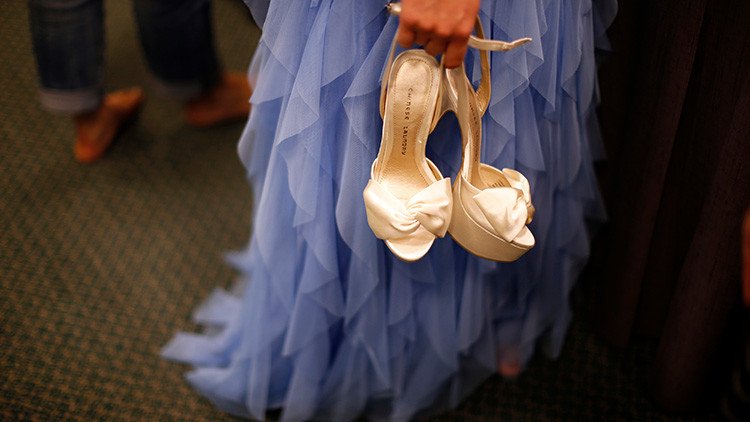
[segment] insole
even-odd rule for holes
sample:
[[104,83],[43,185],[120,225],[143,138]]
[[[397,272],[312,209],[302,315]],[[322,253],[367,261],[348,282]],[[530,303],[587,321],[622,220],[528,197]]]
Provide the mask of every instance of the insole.
[[430,171],[425,162],[425,145],[435,104],[439,79],[437,63],[428,61],[429,57],[402,56],[397,59],[389,86],[385,114],[387,118],[384,134],[388,137],[384,158],[384,162],[378,163],[382,170],[381,181],[391,193],[400,199],[407,200],[430,184],[436,178],[431,176]]

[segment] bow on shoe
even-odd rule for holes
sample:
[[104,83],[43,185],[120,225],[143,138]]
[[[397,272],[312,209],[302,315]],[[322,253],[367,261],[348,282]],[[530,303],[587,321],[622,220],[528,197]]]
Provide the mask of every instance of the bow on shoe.
[[433,183],[416,194],[405,203],[386,190],[381,184],[374,180],[370,180],[364,191],[364,197],[368,222],[377,238],[385,240],[393,240],[407,237],[415,232],[421,226],[437,237],[443,237],[447,231],[450,221],[452,206],[451,186],[449,178],[444,178]]
[[532,203],[529,183],[525,176],[516,170],[508,168],[504,168],[502,172],[512,187],[522,191],[524,201],[526,202],[528,213],[526,224],[529,224],[533,219],[535,212],[535,208]]
[[534,208],[531,202],[531,196],[528,180],[520,173],[511,169],[503,169],[503,173],[510,183],[512,187],[501,187],[484,189],[473,198],[493,229],[504,241],[511,242],[516,238],[533,218]]

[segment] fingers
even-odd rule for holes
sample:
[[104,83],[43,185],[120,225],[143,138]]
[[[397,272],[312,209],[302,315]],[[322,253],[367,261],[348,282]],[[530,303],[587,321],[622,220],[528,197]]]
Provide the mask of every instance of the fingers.
[[457,67],[462,63],[468,48],[468,40],[460,39],[455,39],[451,40],[443,37],[430,37],[426,34],[422,32],[416,32],[402,26],[400,26],[398,31],[397,38],[398,43],[404,48],[408,48],[416,44],[424,48],[427,53],[433,56],[444,54],[446,68],[453,68]]
[[463,58],[467,48],[468,36],[464,37],[447,36],[442,34],[438,35],[433,31],[426,31],[400,24],[397,33],[397,42],[404,48],[409,48],[415,45],[422,47],[429,54],[435,56],[445,53],[453,57],[451,64],[455,61],[456,56]]
[[450,69],[460,66],[463,61],[468,48],[468,42],[456,41],[449,43],[445,49],[444,62],[445,67]]
[[416,32],[411,28],[402,24],[399,24],[397,35],[397,40],[400,45],[404,48],[409,48],[415,43],[416,39]]
[[424,47],[426,45],[430,42],[433,37],[431,36],[433,35],[428,32],[423,30],[417,30],[416,34],[415,44],[419,45]]
[[425,51],[432,56],[436,56],[446,51],[446,44],[447,44],[444,40],[437,38],[433,38],[427,42],[424,46]]

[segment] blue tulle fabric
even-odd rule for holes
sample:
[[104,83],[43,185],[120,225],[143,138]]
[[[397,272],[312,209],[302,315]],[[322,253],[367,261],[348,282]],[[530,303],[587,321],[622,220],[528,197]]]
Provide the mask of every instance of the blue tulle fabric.
[[[375,420],[408,420],[424,411],[454,406],[495,371],[498,360],[516,359],[525,365],[540,342],[553,358],[560,352],[570,317],[568,294],[589,254],[589,222],[605,219],[592,164],[602,153],[594,111],[597,102],[595,48],[607,48],[604,32],[617,8],[613,1],[592,4],[591,0],[483,1],[480,14],[488,37],[505,40],[528,36],[535,41],[513,52],[492,54],[492,99],[484,121],[483,161],[499,167],[514,167],[529,177],[537,212],[531,227],[538,245],[516,263],[498,264],[471,256],[449,238],[438,239],[426,257],[411,265],[397,260],[368,228],[362,194],[380,143],[381,119],[378,111],[380,78],[398,18],[387,16],[383,1],[321,0],[246,1],[264,31],[248,74],[253,85],[252,112],[238,147],[255,195],[252,237],[247,250],[229,255],[229,261],[240,271],[242,281],[236,293],[217,289],[194,315],[195,321],[208,327],[206,334],[178,333],[163,350],[163,356],[194,365],[186,379],[225,412],[263,420],[266,410],[280,408],[285,422],[318,419],[344,421],[363,416]],[[428,141],[428,155],[446,176],[457,174],[462,146],[454,116],[445,116]],[[467,55],[468,73],[479,81],[478,54]]]

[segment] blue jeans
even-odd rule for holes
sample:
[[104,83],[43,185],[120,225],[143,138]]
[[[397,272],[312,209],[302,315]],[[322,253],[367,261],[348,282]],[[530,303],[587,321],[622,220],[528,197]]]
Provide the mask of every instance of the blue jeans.
[[[103,0],[29,0],[30,24],[39,75],[41,81],[40,98],[43,106],[53,111],[76,114],[96,109],[102,101],[104,65],[104,22]],[[156,87],[166,94],[184,100],[194,97],[217,83],[222,70],[215,51],[211,19],[210,0],[133,0],[140,41],[149,67],[154,76]]]

